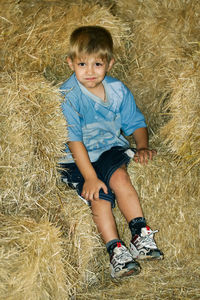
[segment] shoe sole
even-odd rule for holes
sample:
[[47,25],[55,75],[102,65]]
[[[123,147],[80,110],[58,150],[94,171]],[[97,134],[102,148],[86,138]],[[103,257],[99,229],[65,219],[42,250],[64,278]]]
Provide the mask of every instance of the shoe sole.
[[154,257],[146,255],[142,256],[134,257],[134,259],[141,260],[163,260],[164,258],[164,256]]
[[122,270],[114,275],[111,274],[112,279],[120,279],[132,276],[134,276],[140,273],[141,269],[139,266],[137,269],[133,269],[126,271],[127,270]]
[[140,260],[160,260],[164,259],[164,255],[162,251],[158,251],[154,250],[150,251],[149,256],[147,252],[145,255],[145,253],[141,251],[141,254],[139,255],[136,254],[133,248],[133,251],[130,246],[130,252],[133,258],[133,259]]

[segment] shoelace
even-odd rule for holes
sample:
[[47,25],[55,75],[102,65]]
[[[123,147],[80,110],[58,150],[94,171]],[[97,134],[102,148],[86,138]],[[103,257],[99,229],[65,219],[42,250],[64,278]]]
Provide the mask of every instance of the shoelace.
[[117,259],[125,261],[128,259],[130,259],[128,260],[132,259],[132,257],[130,253],[129,253],[127,249],[121,248],[120,249],[121,253],[118,254],[118,253],[115,254]]
[[156,244],[153,238],[154,233],[158,232],[158,230],[153,230],[155,231],[146,232],[148,233],[144,236],[140,236],[140,241],[142,244],[143,245],[146,247],[151,248],[155,248],[153,249],[157,248]]

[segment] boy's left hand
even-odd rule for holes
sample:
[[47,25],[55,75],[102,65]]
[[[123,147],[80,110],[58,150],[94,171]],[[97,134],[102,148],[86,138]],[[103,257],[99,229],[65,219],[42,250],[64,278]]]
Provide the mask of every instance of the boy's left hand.
[[147,164],[150,159],[151,161],[156,154],[157,154],[156,150],[145,148],[140,148],[142,149],[138,149],[133,159],[134,159],[134,161],[138,163],[138,162],[142,164]]

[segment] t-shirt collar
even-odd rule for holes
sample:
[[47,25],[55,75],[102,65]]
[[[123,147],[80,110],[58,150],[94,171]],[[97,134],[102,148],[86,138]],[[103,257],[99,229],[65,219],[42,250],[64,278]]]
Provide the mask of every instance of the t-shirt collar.
[[105,90],[106,95],[106,99],[107,101],[105,102],[100,98],[92,93],[88,90],[77,80],[78,84],[80,88],[83,93],[94,101],[100,104],[105,106],[109,106],[110,102],[108,93],[108,89],[107,84],[105,80],[105,78],[102,82],[103,85]]

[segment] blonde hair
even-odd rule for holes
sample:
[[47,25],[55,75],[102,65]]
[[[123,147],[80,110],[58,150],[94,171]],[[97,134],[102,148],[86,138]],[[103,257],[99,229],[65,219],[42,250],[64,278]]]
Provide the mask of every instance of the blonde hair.
[[70,47],[68,55],[72,60],[76,57],[80,57],[81,56],[94,54],[102,59],[107,61],[109,63],[110,61],[113,57],[113,42],[112,37],[109,31],[102,27],[98,26],[81,26],[83,27],[79,27],[73,31],[70,37]]

